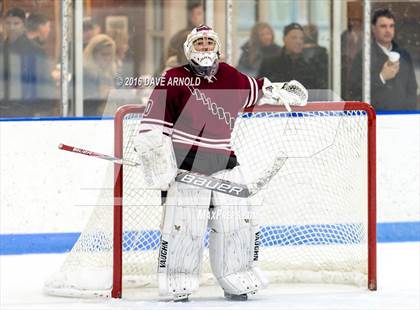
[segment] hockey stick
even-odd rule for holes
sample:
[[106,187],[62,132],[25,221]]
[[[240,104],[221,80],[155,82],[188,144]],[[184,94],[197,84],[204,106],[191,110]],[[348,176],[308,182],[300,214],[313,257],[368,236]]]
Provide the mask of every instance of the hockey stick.
[[[246,198],[254,195],[266,185],[283,166],[287,158],[285,157],[277,157],[270,169],[265,170],[262,176],[257,179],[248,186],[246,185],[229,181],[197,173],[179,169],[175,180],[178,182],[192,185],[198,187],[219,192],[238,197]],[[95,152],[84,149],[63,144],[59,144],[58,148],[67,151],[110,161],[114,163],[136,167],[141,166],[141,164],[137,162]]]
[[125,165],[134,166],[139,166],[140,164],[133,161],[123,159],[95,152],[80,148],[67,145],[61,143],[58,147],[59,149],[71,152],[78,153],[83,155],[90,156],[110,161],[114,163]]

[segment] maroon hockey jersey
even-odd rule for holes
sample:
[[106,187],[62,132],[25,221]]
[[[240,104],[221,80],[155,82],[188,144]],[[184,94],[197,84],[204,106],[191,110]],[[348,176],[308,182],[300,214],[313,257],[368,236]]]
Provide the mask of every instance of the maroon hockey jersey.
[[171,136],[178,163],[183,162],[178,158],[178,154],[189,152],[200,153],[231,158],[235,156],[231,148],[231,134],[238,112],[244,108],[255,105],[261,96],[262,81],[245,75],[226,63],[219,63],[219,68],[217,74],[211,78],[197,76],[187,65],[168,70],[162,77],[151,94],[140,128],[140,133],[154,129],[160,129],[165,134]]

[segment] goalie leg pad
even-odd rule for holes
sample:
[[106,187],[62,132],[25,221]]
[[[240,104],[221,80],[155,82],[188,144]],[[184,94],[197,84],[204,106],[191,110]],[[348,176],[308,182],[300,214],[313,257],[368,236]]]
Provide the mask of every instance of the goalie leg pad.
[[[257,266],[260,241],[260,235],[258,223],[255,217],[253,205],[245,198],[240,198],[216,192],[213,192],[212,200],[213,208],[211,209],[209,225],[211,229],[209,243],[210,259],[212,270],[219,283],[226,293],[236,295],[254,293],[259,289],[265,287],[267,283],[264,276]],[[219,172],[215,176],[235,182],[242,182],[243,180],[238,166],[232,170]]]
[[161,229],[161,243],[158,264],[158,275],[159,291],[160,295],[172,295],[175,299],[181,299],[198,289],[202,257],[204,242],[203,238],[207,228],[208,216],[208,210],[211,197],[211,191],[201,189],[189,185],[175,182],[169,189],[167,199],[164,207],[164,211]]

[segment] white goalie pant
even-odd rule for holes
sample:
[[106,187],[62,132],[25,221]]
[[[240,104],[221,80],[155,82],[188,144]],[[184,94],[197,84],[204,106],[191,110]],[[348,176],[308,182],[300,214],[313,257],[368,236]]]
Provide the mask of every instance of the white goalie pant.
[[186,184],[175,182],[169,189],[164,209],[161,231],[161,244],[158,263],[158,273],[159,291],[160,295],[172,295],[175,299],[180,298],[197,290],[199,286],[199,280],[204,242],[204,236],[207,229],[208,216],[208,212],[211,196],[211,191],[199,188]]
[[[259,289],[267,286],[267,281],[257,265],[259,252],[260,238],[259,226],[256,219],[254,207],[248,198],[240,198],[218,192],[213,192],[212,201],[213,208],[211,210],[209,223],[210,231],[209,249],[210,253],[210,259],[212,270],[220,285],[226,293],[237,295],[250,293],[254,293]],[[242,166],[238,166],[231,170],[225,170],[217,173],[212,176],[238,183],[246,184],[241,170]]]
[[[181,183],[175,182],[169,189],[165,206],[161,230],[161,245],[159,254],[158,269],[159,293],[163,295],[173,295],[175,299],[190,294],[198,289],[204,243],[204,237],[208,224],[211,229],[209,243],[210,261],[213,272],[218,282],[225,292],[236,295],[255,292],[266,285],[266,281],[256,265],[258,259],[259,243],[259,227],[253,213],[253,206],[245,199],[207,190]],[[212,176],[239,183],[244,182],[239,166],[231,170],[225,170],[217,173]],[[210,201],[212,206],[209,213]]]

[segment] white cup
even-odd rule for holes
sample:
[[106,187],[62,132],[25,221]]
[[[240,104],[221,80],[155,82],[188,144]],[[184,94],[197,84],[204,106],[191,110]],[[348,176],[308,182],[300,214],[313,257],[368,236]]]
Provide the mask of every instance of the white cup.
[[389,51],[388,58],[389,56],[389,61],[393,63],[398,62],[400,58],[400,54],[398,52],[392,51],[390,53]]

